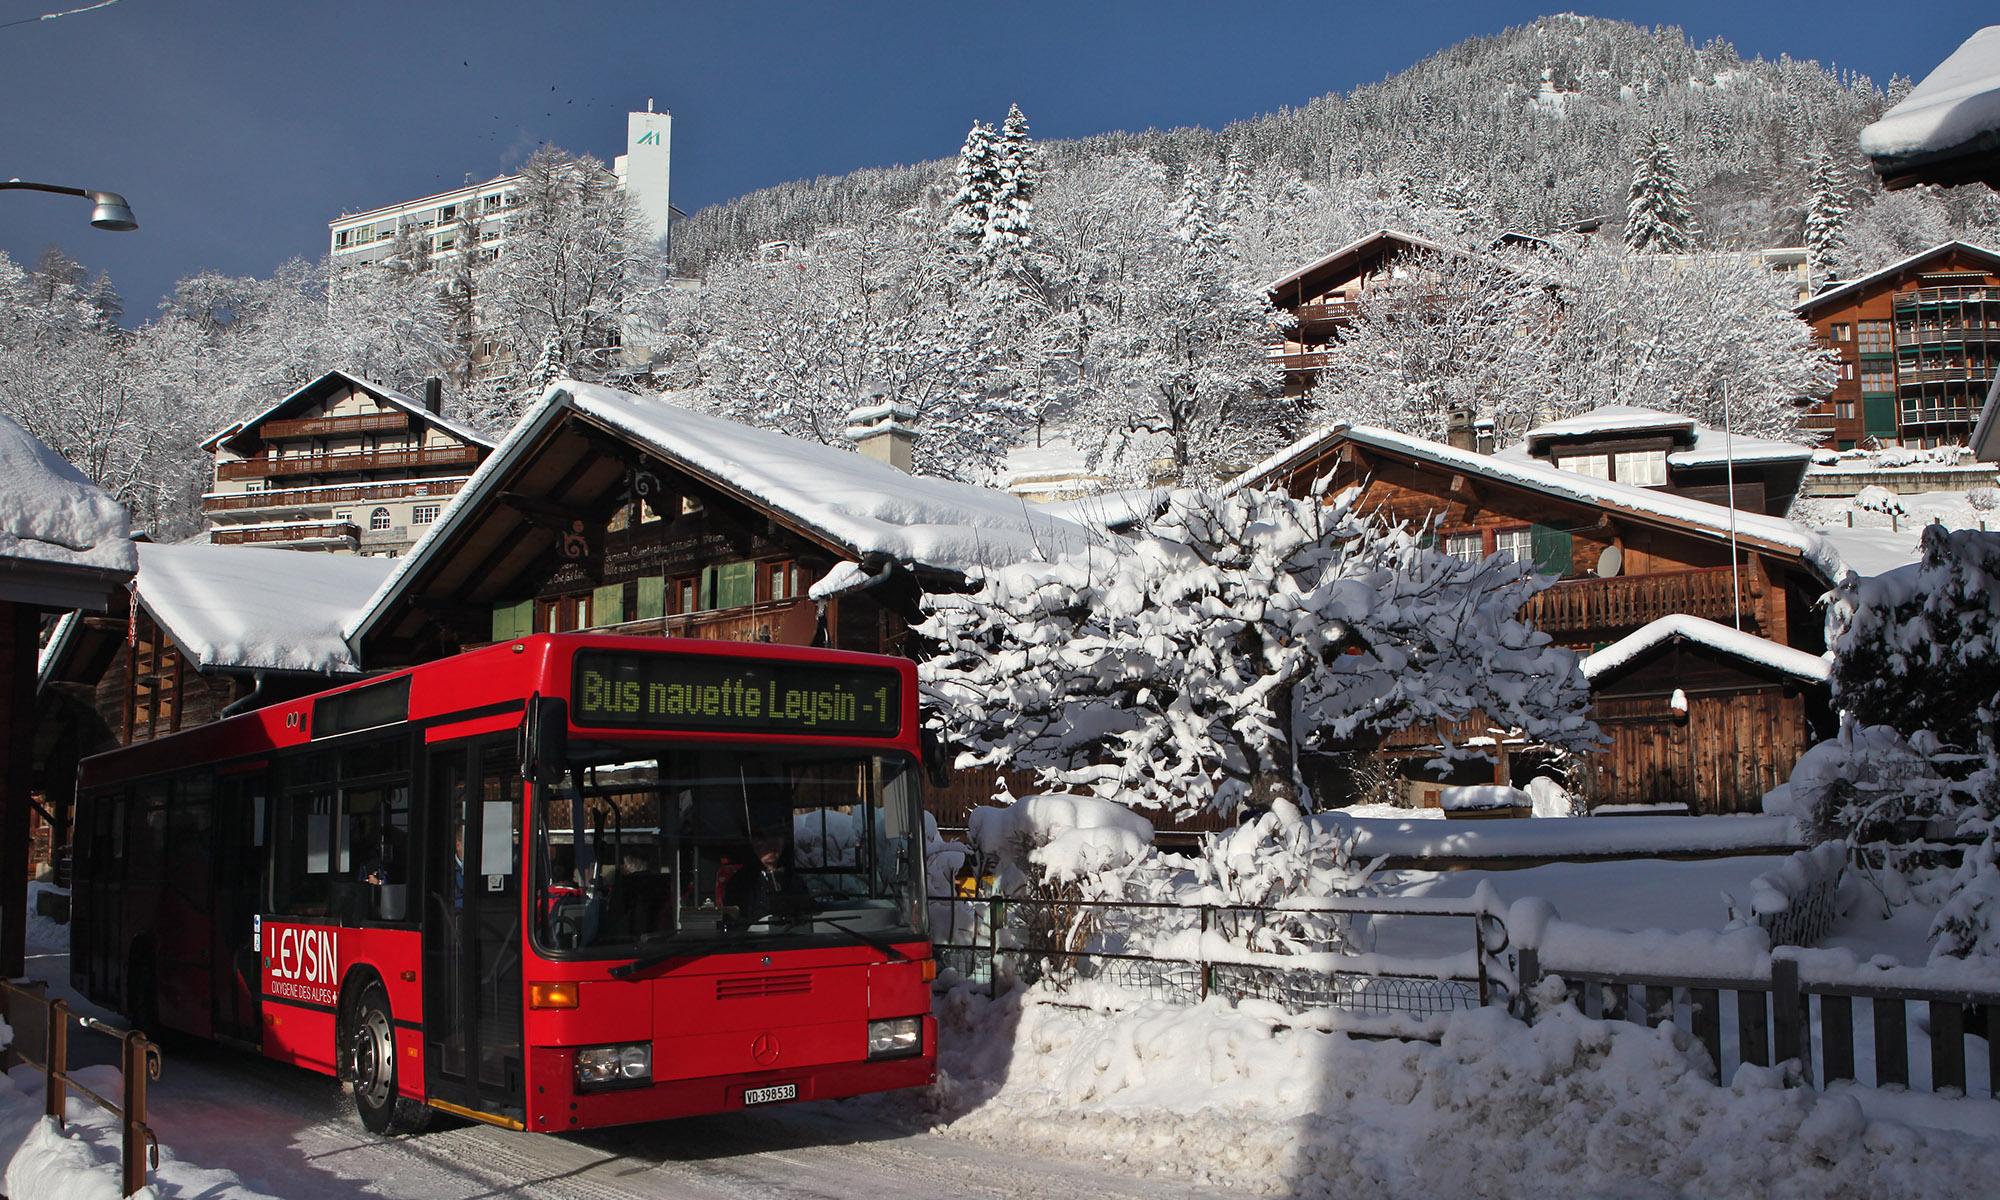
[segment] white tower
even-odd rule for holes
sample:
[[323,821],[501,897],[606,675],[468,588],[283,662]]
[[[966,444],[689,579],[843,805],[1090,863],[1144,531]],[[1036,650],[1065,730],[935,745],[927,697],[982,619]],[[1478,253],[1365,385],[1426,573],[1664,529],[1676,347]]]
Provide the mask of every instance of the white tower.
[[655,238],[665,250],[670,231],[671,113],[653,111],[650,99],[647,112],[629,112],[626,152],[615,160],[614,170],[628,196],[651,227]]

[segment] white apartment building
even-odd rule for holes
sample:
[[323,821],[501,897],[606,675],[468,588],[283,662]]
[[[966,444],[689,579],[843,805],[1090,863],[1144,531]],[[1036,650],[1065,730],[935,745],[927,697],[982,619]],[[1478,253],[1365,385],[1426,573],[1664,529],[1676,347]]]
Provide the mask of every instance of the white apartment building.
[[[329,252],[335,265],[365,265],[390,255],[399,232],[408,227],[426,239],[433,255],[458,252],[461,237],[477,237],[485,258],[496,258],[503,247],[505,218],[517,202],[519,176],[510,174],[443,192],[340,217],[329,223]],[[620,188],[628,194],[664,248],[674,219],[683,215],[670,204],[671,146],[671,113],[651,111],[629,113],[626,151],[614,158],[613,173]]]

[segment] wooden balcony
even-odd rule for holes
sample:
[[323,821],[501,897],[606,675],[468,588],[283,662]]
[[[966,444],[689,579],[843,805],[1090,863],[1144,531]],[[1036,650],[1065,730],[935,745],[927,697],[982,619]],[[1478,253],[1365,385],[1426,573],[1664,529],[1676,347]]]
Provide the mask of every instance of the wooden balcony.
[[[1659,618],[1675,614],[1686,614],[1728,624],[1733,622],[1736,606],[1732,599],[1732,571],[1726,567],[1561,582],[1533,598],[1523,610],[1524,619],[1561,640],[1573,640],[1583,635],[1623,635]],[[1743,571],[1740,583],[1740,601],[1746,624],[1761,623],[1761,610],[1750,572]]]
[[623,622],[615,625],[590,627],[590,632],[639,637],[676,637],[745,642],[762,641],[800,645],[809,644],[817,622],[817,607],[810,599],[800,598]]
[[231,480],[303,475],[355,473],[410,468],[473,466],[479,462],[480,448],[469,444],[408,450],[389,450],[276,457],[267,456],[217,464],[217,480]]
[[1300,305],[1294,312],[1299,324],[1323,322],[1345,322],[1353,320],[1359,313],[1359,305],[1350,301],[1334,301],[1322,303]]
[[415,497],[434,497],[444,501],[455,495],[464,484],[462,478],[433,481],[378,483],[258,491],[204,496],[202,504],[203,512],[239,511],[261,509],[292,509],[326,505],[368,503],[380,500]]
[[373,432],[406,430],[411,426],[411,415],[399,410],[334,416],[267,421],[257,428],[257,435],[267,441],[297,438],[342,436]]
[[354,522],[323,522],[277,526],[240,528],[219,527],[210,531],[211,544],[224,545],[288,544],[297,542],[346,540],[351,545],[358,543],[360,530]]
[[1267,360],[1287,371],[1318,370],[1325,366],[1329,356],[1325,350],[1296,350],[1283,345],[1267,347]]

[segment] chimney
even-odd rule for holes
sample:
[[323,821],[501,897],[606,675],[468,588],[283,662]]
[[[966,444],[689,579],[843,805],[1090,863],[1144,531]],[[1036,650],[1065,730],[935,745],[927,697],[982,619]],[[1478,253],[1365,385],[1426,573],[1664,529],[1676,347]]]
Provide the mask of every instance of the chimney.
[[917,413],[908,406],[892,401],[880,391],[870,391],[860,404],[848,414],[845,435],[854,444],[861,455],[886,463],[906,473],[911,472],[913,449],[917,435],[915,427]]
[[425,378],[423,392],[423,405],[431,414],[441,414],[442,406],[442,380],[438,377]]
[[1457,407],[1447,411],[1446,443],[1455,448],[1470,451],[1476,450],[1473,414],[1471,408]]
[[1497,445],[1496,423],[1489,418],[1476,420],[1473,425],[1474,447],[1478,453],[1489,455],[1495,452]]

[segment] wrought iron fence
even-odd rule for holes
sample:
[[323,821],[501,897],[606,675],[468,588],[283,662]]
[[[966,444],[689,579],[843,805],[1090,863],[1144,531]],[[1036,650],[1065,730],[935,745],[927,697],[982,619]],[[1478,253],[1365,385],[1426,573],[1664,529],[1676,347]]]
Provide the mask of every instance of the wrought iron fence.
[[[1352,1014],[1426,1018],[1490,1004],[1510,1004],[1514,991],[1505,926],[1496,914],[1475,903],[1379,898],[1329,899],[1309,905],[1186,905],[1174,903],[990,896],[953,902],[934,945],[941,967],[996,990],[1012,979],[1063,994],[1192,1005],[1213,997],[1274,1003],[1293,1013],[1334,1010]],[[1395,956],[1354,949],[1353,939],[1362,925],[1381,918],[1424,918],[1464,922],[1462,951],[1440,957]]]

